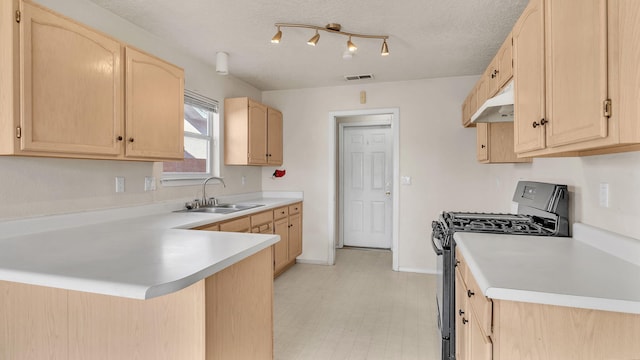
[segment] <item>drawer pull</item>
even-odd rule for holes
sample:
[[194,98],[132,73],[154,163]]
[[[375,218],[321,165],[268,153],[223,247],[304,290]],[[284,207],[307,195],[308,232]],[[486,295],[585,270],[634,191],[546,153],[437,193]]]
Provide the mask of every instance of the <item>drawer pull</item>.
[[461,316],[466,313],[461,309],[459,309],[459,316]]
[[463,318],[462,321],[463,324],[467,324],[469,321],[467,319]]
[[469,298],[470,298],[476,294],[470,290],[467,290],[467,294]]

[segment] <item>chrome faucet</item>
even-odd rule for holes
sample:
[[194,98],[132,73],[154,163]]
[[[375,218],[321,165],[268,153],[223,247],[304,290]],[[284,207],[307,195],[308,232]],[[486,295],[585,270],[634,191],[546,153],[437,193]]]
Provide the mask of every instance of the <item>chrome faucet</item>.
[[211,202],[209,199],[207,199],[206,192],[206,184],[207,184],[209,180],[218,180],[226,189],[226,184],[225,184],[223,179],[219,177],[209,177],[204,180],[202,186],[202,191],[203,195],[201,201],[203,206],[212,205],[217,205],[217,199],[214,198]]

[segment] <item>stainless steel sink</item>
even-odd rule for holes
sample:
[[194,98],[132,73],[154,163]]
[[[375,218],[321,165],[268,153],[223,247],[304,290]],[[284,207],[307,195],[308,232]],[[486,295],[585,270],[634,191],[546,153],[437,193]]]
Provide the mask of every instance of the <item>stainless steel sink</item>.
[[188,212],[205,213],[209,213],[226,214],[258,207],[265,206],[264,204],[219,204],[217,205],[213,205],[203,206],[196,208],[179,210],[174,212]]

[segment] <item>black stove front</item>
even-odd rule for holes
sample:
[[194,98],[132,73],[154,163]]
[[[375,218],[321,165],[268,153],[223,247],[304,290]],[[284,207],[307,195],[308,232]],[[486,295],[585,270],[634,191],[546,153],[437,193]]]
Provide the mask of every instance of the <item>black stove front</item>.
[[567,186],[534,182],[520,181],[516,189],[513,200],[518,204],[518,214],[502,214],[459,212],[443,212],[437,221],[432,222],[431,242],[437,257],[437,266],[438,282],[437,286],[438,324],[442,339],[442,360],[455,360],[455,242],[453,238],[455,231],[517,235],[552,236],[569,236],[568,215],[568,193]]

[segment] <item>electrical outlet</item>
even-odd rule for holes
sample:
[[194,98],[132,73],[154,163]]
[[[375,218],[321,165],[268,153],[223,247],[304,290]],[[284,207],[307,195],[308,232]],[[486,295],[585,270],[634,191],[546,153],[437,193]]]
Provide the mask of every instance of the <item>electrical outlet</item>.
[[123,177],[119,176],[115,178],[115,189],[116,193],[126,192],[125,191],[125,178]]
[[401,184],[404,185],[411,185],[412,181],[410,176],[401,176]]
[[602,207],[608,208],[609,206],[609,184],[607,183],[600,183],[599,190],[599,205]]
[[145,176],[145,180],[144,189],[146,191],[155,191],[156,189],[156,182],[155,177],[149,176]]

